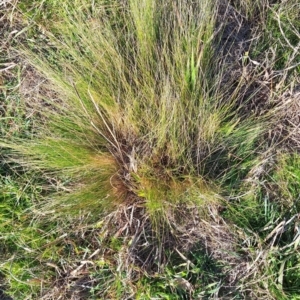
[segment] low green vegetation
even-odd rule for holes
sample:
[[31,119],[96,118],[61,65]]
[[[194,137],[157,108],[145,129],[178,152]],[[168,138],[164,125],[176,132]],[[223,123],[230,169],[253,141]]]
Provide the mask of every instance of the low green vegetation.
[[0,78],[0,145],[1,149],[0,182],[0,295],[9,299],[295,299],[300,299],[300,177],[299,92],[300,6],[296,0],[280,1],[227,1],[135,0],[119,1],[57,0],[31,1],[20,0],[1,4],[4,8],[0,14],[1,35]]

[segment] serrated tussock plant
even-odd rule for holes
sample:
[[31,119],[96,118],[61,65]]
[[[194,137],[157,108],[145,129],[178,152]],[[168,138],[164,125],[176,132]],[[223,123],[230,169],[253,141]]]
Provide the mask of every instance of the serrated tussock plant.
[[223,69],[218,69],[223,58],[218,54],[217,36],[220,31],[216,23],[217,3],[208,0],[199,2],[142,0],[115,1],[94,3],[82,0],[74,2],[53,3],[57,12],[53,22],[42,20],[27,12],[23,13],[41,33],[38,43],[32,42],[24,46],[23,52],[31,64],[47,78],[55,97],[43,97],[39,108],[40,122],[31,140],[22,140],[8,146],[23,154],[25,165],[71,178],[73,183],[66,193],[58,195],[59,206],[82,210],[106,209],[108,204],[115,204],[142,198],[149,213],[154,217],[161,210],[164,220],[168,205],[187,202],[204,203],[203,208],[209,203],[218,202],[220,189],[215,188],[216,184],[229,184],[242,177],[251,165],[253,149],[257,146],[258,139],[263,131],[260,120],[248,115],[244,119],[239,112],[242,105],[237,96],[231,97],[221,87]]

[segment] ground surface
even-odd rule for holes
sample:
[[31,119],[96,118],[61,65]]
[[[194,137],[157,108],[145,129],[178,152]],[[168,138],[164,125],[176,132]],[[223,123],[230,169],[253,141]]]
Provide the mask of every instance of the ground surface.
[[[172,51],[162,58],[156,74],[149,66],[157,66],[150,57],[127,49],[122,39],[131,28],[118,14],[118,8],[128,3],[107,2],[110,29],[120,35],[116,43],[126,54],[124,72],[119,55],[107,59],[94,82],[86,73],[93,66],[102,64],[98,51],[82,36],[89,33],[93,43],[94,28],[107,28],[92,15],[106,10],[103,2],[87,8],[84,23],[90,31],[81,31],[82,21],[66,0],[69,16],[58,9],[56,1],[26,3],[21,0],[0,2],[0,82],[1,144],[0,253],[1,299],[300,299],[299,215],[300,173],[300,55],[300,9],[298,1],[224,2],[217,6],[211,45],[208,38],[209,26],[203,31],[202,46],[197,41],[198,63],[194,63],[194,48],[184,50],[192,55],[181,65],[181,53],[176,59],[167,57],[180,50],[171,44]],[[187,6],[178,1],[171,12],[162,10],[176,24],[168,32],[176,42],[176,25],[189,36],[190,21],[196,15],[197,7]],[[165,109],[154,101],[147,103],[153,74],[155,79],[166,84],[160,89],[159,83],[153,99],[188,99],[181,119],[177,109],[170,110],[170,101],[166,115],[158,114]],[[107,109],[106,104],[95,105],[94,86],[100,97],[115,96],[118,109]],[[169,62],[184,69],[187,89],[178,92],[177,86],[184,86]],[[64,35],[67,26],[58,31],[56,26],[73,21],[80,30]],[[223,107],[226,113],[219,128],[210,126]],[[113,207],[98,211],[100,199],[112,201]],[[215,55],[206,68],[206,47],[208,43]],[[192,122],[197,118],[206,120],[201,131]],[[134,31],[127,40],[138,44],[139,34]],[[173,111],[179,121],[163,123]],[[211,94],[219,101],[215,106],[207,104]],[[206,100],[200,105],[191,101],[199,95]],[[85,12],[87,1],[78,1],[77,5]],[[146,45],[145,54],[152,45],[145,33]],[[170,135],[179,128],[178,141]],[[162,141],[166,131],[171,132],[166,142]],[[133,112],[143,100],[142,111]],[[150,128],[161,127],[160,135]],[[98,170],[104,170],[104,175],[97,177]],[[182,149],[184,159],[175,152]],[[184,149],[177,146],[190,141]],[[35,54],[45,60],[38,63]],[[134,15],[134,1],[129,1]],[[156,115],[163,116],[156,124]],[[102,71],[109,75],[103,80]],[[96,141],[104,138],[104,145]],[[130,103],[135,96],[139,101]],[[43,145],[36,151],[35,145]]]

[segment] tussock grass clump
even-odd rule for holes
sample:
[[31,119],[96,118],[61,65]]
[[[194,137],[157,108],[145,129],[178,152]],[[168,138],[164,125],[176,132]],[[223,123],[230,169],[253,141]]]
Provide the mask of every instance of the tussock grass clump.
[[[57,8],[58,23],[44,25],[45,47],[40,48],[36,44],[33,52],[27,52],[31,62],[45,74],[60,95],[61,102],[53,103],[50,98],[45,100],[51,107],[44,106],[41,113],[49,120],[46,130],[43,124],[37,138],[33,144],[24,144],[24,151],[36,158],[35,163],[39,168],[65,169],[82,175],[81,168],[91,169],[93,161],[110,153],[118,167],[117,175],[112,171],[111,176],[120,179],[128,191],[141,196],[152,186],[161,185],[161,190],[176,190],[173,186],[184,186],[187,181],[183,178],[192,178],[191,186],[200,179],[208,182],[212,178],[225,179],[227,174],[236,166],[235,173],[252,152],[256,141],[262,130],[260,124],[250,117],[243,121],[234,113],[238,102],[233,97],[225,100],[219,86],[222,73],[218,68],[221,61],[215,51],[216,21],[216,5],[208,1],[192,5],[167,1],[159,4],[154,1],[137,2],[133,1],[91,6],[83,0],[80,11],[67,3]],[[149,201],[149,205],[165,201]]]

